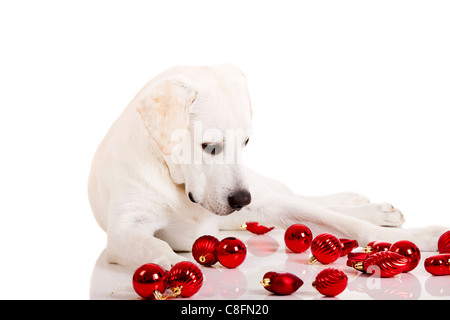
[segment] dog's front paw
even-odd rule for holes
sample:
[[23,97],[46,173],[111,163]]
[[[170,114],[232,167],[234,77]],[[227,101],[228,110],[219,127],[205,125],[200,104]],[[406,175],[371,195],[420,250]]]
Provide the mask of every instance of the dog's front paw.
[[380,203],[382,204],[377,204],[373,206],[374,213],[378,216],[374,217],[377,221],[375,223],[381,226],[396,227],[400,227],[405,221],[404,217],[400,210],[397,209],[388,203]]

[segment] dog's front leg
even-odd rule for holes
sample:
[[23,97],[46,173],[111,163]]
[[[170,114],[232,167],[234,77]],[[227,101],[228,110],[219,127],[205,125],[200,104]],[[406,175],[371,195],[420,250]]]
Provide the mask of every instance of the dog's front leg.
[[109,215],[107,230],[107,255],[109,263],[116,263],[124,265],[141,265],[147,263],[155,263],[167,270],[176,263],[184,259],[174,252],[168,243],[155,237],[154,233],[166,224],[166,219],[162,209],[155,206],[150,211],[146,208],[132,205],[117,206],[113,207]]
[[258,192],[252,192],[252,203],[247,207],[233,217],[234,223],[238,223],[238,217],[241,217],[239,222],[252,221],[256,221],[269,225],[273,225],[285,228],[295,223],[301,223],[309,227],[315,235],[326,232],[331,233],[341,238],[356,239],[361,245],[365,245],[369,242],[375,240],[382,240],[390,242],[394,242],[403,239],[412,241],[418,245],[421,250],[430,251],[435,251],[438,238],[444,232],[449,229],[444,227],[434,226],[410,229],[386,227],[381,227],[357,218],[341,214],[301,198],[294,196],[273,193],[260,195]]

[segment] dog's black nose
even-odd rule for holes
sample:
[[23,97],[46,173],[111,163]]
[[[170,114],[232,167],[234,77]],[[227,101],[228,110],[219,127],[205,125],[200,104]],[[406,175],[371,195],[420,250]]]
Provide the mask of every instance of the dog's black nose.
[[235,192],[230,196],[228,198],[228,202],[231,208],[238,210],[242,209],[243,207],[248,205],[251,201],[251,195],[249,191],[245,190],[240,190]]

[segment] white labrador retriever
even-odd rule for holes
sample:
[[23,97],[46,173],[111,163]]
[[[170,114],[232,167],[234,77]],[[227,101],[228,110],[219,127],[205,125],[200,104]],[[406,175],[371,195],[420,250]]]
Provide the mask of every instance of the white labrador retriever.
[[447,229],[439,227],[427,227],[415,229],[402,229],[403,215],[389,204],[371,204],[365,197],[352,193],[342,193],[329,196],[309,198],[294,195],[285,185],[257,174],[240,163],[240,155],[250,137],[252,112],[245,75],[237,68],[228,64],[211,67],[175,67],[159,75],[145,85],[112,126],[96,152],[91,169],[88,186],[90,203],[97,222],[107,233],[107,254],[110,262],[128,265],[138,265],[150,262],[156,263],[166,268],[184,259],[174,251],[189,251],[195,239],[204,234],[217,235],[219,229],[237,228],[245,222],[253,220],[270,226],[274,225],[283,228],[295,223],[306,224],[315,235],[326,231],[340,237],[356,239],[363,245],[372,240],[394,241],[407,238],[424,250],[436,250],[437,238]]

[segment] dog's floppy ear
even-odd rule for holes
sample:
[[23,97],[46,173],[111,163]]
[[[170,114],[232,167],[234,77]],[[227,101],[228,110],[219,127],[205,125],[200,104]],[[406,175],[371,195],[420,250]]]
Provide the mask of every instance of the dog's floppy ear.
[[172,141],[172,133],[178,129],[188,129],[189,121],[189,108],[195,100],[197,96],[197,92],[182,81],[172,80],[165,80],[158,83],[149,90],[139,101],[136,109],[140,115],[147,131],[153,138],[162,152],[167,155],[171,154],[172,148],[180,141]]

